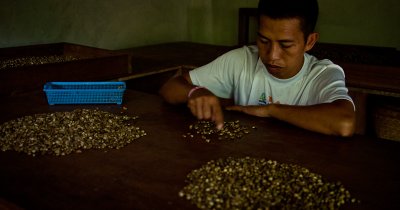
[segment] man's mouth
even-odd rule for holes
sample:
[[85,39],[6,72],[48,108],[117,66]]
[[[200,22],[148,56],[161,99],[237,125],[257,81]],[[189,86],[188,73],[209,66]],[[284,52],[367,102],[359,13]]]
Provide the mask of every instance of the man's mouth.
[[268,64],[266,65],[267,69],[272,70],[278,70],[282,68],[283,68],[283,67],[275,65]]

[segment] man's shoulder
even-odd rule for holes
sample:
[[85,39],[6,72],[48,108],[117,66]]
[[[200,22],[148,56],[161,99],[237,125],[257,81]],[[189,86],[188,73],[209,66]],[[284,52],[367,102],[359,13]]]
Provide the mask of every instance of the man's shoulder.
[[250,61],[250,63],[252,63],[258,60],[258,50],[257,46],[253,45],[249,45],[251,46],[243,46],[239,48],[234,49],[226,53],[224,56],[232,59],[237,61],[246,62],[246,63]]
[[252,56],[257,56],[258,58],[258,49],[256,45],[244,45],[244,46],[236,48],[231,50],[224,54],[227,56],[245,56],[243,55]]
[[312,68],[324,69],[328,67],[330,68],[334,68],[342,70],[342,68],[338,65],[336,64],[332,61],[328,59],[319,59],[316,57],[312,55],[306,53],[305,55],[307,60],[308,60],[308,63],[311,67]]
[[313,55],[306,53],[305,56],[307,60],[308,60],[310,65],[329,65],[334,64],[331,60],[327,59],[320,59],[316,57]]
[[328,59],[318,59],[318,58],[314,56],[309,54],[305,54],[308,61],[309,69],[311,74],[319,75],[320,74],[324,72],[324,74],[334,74],[338,73],[340,74],[344,74],[342,67],[336,64],[330,60]]
[[217,61],[220,62],[237,66],[251,65],[256,62],[257,62],[258,58],[258,49],[256,46],[250,45],[252,46],[245,46],[233,49],[229,51],[218,57]]

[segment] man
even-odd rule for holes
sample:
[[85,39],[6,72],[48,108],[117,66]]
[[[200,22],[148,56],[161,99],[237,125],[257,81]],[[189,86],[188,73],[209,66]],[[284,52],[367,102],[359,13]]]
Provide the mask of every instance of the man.
[[[214,121],[218,129],[223,128],[223,112],[221,107],[261,117],[272,117],[312,131],[333,135],[350,136],[354,133],[355,123],[355,113],[353,101],[348,94],[342,69],[328,60],[319,60],[307,53],[314,45],[318,39],[318,35],[314,30],[318,15],[318,5],[317,0],[260,0],[258,5],[259,19],[257,46],[246,46],[231,51],[219,57],[211,63],[171,79],[160,89],[160,93],[167,102],[174,104],[187,103],[191,111],[198,119]],[[231,105],[232,100],[235,105]]]

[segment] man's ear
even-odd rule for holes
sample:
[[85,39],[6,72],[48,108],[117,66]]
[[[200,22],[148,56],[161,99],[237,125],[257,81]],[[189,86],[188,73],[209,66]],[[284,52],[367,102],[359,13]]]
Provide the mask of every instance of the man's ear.
[[308,36],[305,48],[305,51],[308,51],[312,49],[315,44],[318,40],[319,36],[319,34],[315,32],[312,33]]

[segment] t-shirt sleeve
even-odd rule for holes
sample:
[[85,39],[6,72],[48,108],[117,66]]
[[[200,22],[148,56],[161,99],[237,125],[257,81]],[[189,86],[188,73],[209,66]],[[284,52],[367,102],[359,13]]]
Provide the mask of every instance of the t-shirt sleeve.
[[205,65],[198,68],[194,69],[189,72],[190,77],[194,85],[203,86],[207,88],[217,96],[223,98],[233,98],[233,88],[235,80],[243,67],[244,63],[244,55],[243,48],[239,48],[228,52],[220,56],[213,61]]
[[339,99],[343,99],[348,100],[354,104],[351,98],[348,94],[348,90],[345,84],[345,76],[344,72],[340,66],[333,64],[331,64],[326,66],[325,70],[320,73],[315,79],[316,80],[313,87],[312,86],[310,93],[316,94],[310,98],[314,98],[314,104],[329,103]]

